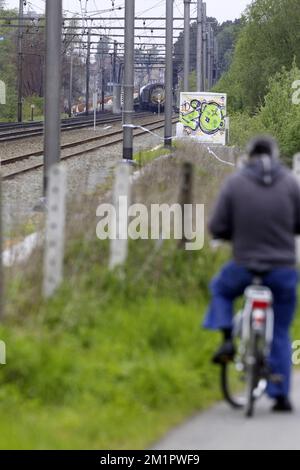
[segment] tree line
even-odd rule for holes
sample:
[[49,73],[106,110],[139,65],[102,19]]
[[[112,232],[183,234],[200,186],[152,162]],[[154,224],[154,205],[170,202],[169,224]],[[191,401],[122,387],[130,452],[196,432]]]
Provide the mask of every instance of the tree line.
[[229,101],[229,110],[233,117],[233,142],[243,145],[247,139],[257,132],[269,132],[279,139],[284,156],[290,161],[292,154],[300,150],[300,106],[297,100],[293,99],[300,75],[300,0],[255,0],[246,10],[241,21],[241,28],[238,34],[230,67],[223,75],[215,88],[216,91],[228,92]]

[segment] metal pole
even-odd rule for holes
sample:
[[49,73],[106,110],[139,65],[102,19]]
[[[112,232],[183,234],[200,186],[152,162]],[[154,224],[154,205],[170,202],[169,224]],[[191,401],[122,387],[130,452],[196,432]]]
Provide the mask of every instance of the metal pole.
[[213,79],[214,80],[213,84],[214,84],[218,81],[219,75],[219,60],[218,55],[219,57],[218,47],[218,43],[217,38],[218,37],[214,36],[214,71],[215,71]]
[[124,76],[124,98],[123,121],[124,126],[123,141],[123,159],[128,160],[132,160],[133,156],[133,129],[125,126],[132,125],[132,118],[134,110],[134,42],[135,38],[134,34],[135,16],[135,0],[125,0],[125,53]]
[[207,71],[208,80],[207,82],[208,86],[208,90],[210,90],[212,85],[212,29],[211,24],[208,24],[207,41],[208,56]]
[[113,90],[113,56],[110,52],[110,88],[109,86],[110,93],[112,96]]
[[118,47],[118,43],[115,39],[114,44],[113,61],[113,83],[116,84],[117,82],[117,74],[116,65],[117,57]]
[[207,91],[207,24],[206,7],[206,3],[203,3],[203,91]]
[[104,55],[103,42],[102,44],[101,62],[102,63],[101,74],[101,98],[102,106],[102,110],[103,112],[105,108],[104,105],[104,100],[105,96],[104,89],[105,84],[104,75],[104,69],[105,71],[104,62]]
[[203,90],[202,79],[202,73],[203,75],[202,66],[202,42],[203,38],[202,33],[202,8],[203,10],[202,0],[197,0],[197,51],[196,58],[197,64],[196,62],[197,78],[197,91],[200,92]]
[[211,26],[211,72],[210,79],[211,87],[213,86],[214,70],[215,60],[214,55],[215,57],[214,50],[214,36],[215,38],[213,26]]
[[69,92],[69,117],[73,116],[72,115],[72,106],[73,88],[73,54],[71,50],[70,63],[70,75]]
[[61,116],[61,59],[62,55],[61,53],[62,43],[61,39],[62,33],[62,0],[46,0],[46,55],[45,88],[45,110],[44,145],[44,194],[46,194],[47,185],[49,172],[52,166],[60,161],[60,138]]
[[190,62],[190,6],[191,0],[184,0],[184,91],[188,91],[189,89],[189,82]]
[[166,56],[165,61],[166,65],[165,74],[165,95],[166,93],[165,102],[165,130],[164,141],[166,147],[172,147],[172,124],[173,102],[173,19],[174,9],[173,0],[166,0]]
[[22,101],[23,95],[22,97],[23,91],[23,49],[22,45],[23,35],[23,12],[24,14],[23,7],[24,5],[23,0],[19,0],[19,9],[18,32],[18,59],[17,70],[18,68],[17,77],[17,87],[18,99],[17,114],[17,118],[18,122],[22,122],[23,117],[22,108],[23,104]]
[[89,29],[88,36],[87,54],[86,63],[86,115],[90,114],[89,113],[89,109],[90,85],[90,63],[91,35],[90,31]]

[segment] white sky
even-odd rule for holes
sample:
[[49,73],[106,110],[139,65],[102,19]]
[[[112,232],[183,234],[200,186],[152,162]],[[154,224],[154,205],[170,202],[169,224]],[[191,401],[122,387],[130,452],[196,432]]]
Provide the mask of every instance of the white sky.
[[[100,32],[108,35],[112,38],[113,33],[120,44],[122,42],[123,30],[109,29],[109,25],[116,27],[124,24],[119,21],[114,20],[119,16],[124,17],[124,0],[114,0],[115,11],[112,11],[112,0],[63,0],[64,16],[71,17],[75,15],[84,16],[88,16],[112,18],[112,21],[99,22],[94,20],[93,27],[102,26],[106,26]],[[229,19],[233,20],[240,17],[246,7],[253,0],[206,0],[207,10],[207,15],[217,18],[220,23]],[[147,17],[165,17],[165,10],[166,0],[135,0],[136,12],[136,16]],[[150,44],[163,44],[164,31],[157,30],[152,33],[150,29],[146,30],[138,30],[136,33],[136,46],[143,43]],[[27,5],[24,10],[26,12],[30,10],[42,14],[45,8],[45,0],[26,0]],[[174,18],[183,18],[183,14],[184,0],[174,0]],[[164,22],[154,21],[147,20],[146,27],[164,27]],[[18,8],[19,4],[19,0],[6,0],[6,7]],[[195,18],[197,9],[196,0],[193,0],[191,7],[191,18]],[[174,30],[174,43],[180,34],[180,30]],[[183,22],[178,21],[173,25],[176,27],[183,27]],[[135,25],[142,27],[144,23],[140,22]],[[91,22],[84,24],[91,26]],[[156,36],[161,36],[156,39],[153,38]],[[116,9],[121,6],[121,10]]]
[[[206,0],[208,15],[216,17],[220,23],[221,22],[230,19],[234,19],[239,17],[251,0]],[[165,0],[158,1],[156,0],[135,0],[136,6],[136,15],[144,14],[146,16],[159,16],[164,15],[165,7]],[[96,11],[111,8],[112,2],[111,0],[88,0],[87,3],[88,7],[88,11]],[[80,12],[80,0],[63,0],[64,9],[74,12]],[[33,10],[40,12],[44,11],[45,0],[35,0],[31,1],[27,0],[28,6]],[[183,16],[183,0],[175,0],[174,7],[175,16]],[[19,4],[19,0],[6,0],[6,5],[9,7],[18,7]],[[123,6],[124,4],[123,0],[115,0],[115,6]],[[85,9],[86,0],[81,0],[81,4]],[[197,5],[192,5],[191,10],[195,11]],[[150,9],[152,9],[147,12],[144,11]]]

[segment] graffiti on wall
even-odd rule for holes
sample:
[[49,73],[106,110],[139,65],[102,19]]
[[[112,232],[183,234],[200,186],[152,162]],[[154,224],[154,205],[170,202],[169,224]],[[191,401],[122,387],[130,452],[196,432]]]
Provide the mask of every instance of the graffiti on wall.
[[192,137],[204,143],[226,144],[226,111],[227,97],[225,94],[213,93],[181,93],[180,100],[180,113],[179,122],[177,126],[177,137]]

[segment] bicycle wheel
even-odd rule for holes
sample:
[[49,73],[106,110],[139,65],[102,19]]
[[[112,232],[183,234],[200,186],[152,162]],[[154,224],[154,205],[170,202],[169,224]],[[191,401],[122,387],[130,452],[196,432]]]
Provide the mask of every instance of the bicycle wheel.
[[247,397],[246,401],[245,410],[246,417],[252,417],[254,413],[255,395],[255,391],[257,387],[259,378],[258,375],[258,366],[259,362],[258,345],[258,337],[253,331],[249,343],[249,348],[247,354],[246,374],[247,380]]
[[239,360],[235,362],[230,362],[226,363],[221,366],[221,388],[224,398],[232,408],[237,409],[244,408],[247,402],[247,398],[246,377],[241,365],[240,366]]

